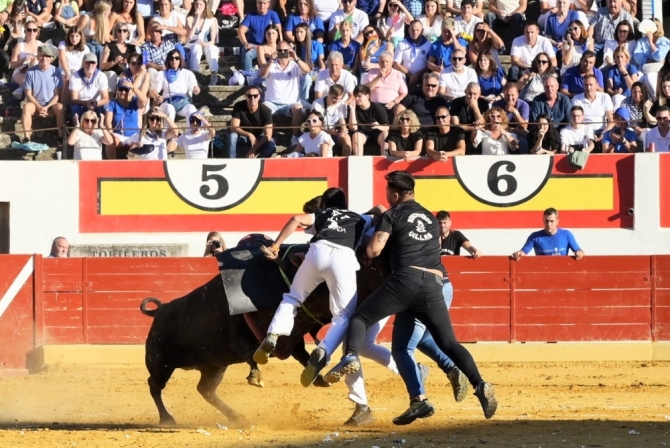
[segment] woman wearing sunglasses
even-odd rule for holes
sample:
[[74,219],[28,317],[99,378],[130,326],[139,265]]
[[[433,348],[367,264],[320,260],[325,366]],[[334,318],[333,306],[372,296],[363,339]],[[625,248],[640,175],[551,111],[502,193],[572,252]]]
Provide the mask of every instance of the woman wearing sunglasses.
[[359,58],[361,65],[361,72],[367,72],[379,68],[379,58],[382,53],[387,51],[393,54],[394,50],[394,45],[385,40],[382,33],[376,28],[372,26],[368,26],[363,29],[364,41],[359,50],[360,53]]
[[129,78],[122,78],[118,80],[116,88],[116,98],[109,102],[105,116],[105,127],[111,130],[114,141],[106,146],[106,158],[113,160],[117,158],[117,152],[125,143],[127,139],[137,133],[141,127],[140,124],[141,116],[148,102],[146,94],[140,88],[136,87]]
[[397,157],[407,160],[414,160],[420,157],[423,149],[423,144],[424,138],[420,128],[420,124],[416,115],[412,110],[403,110],[395,119],[386,141],[388,145],[390,156]]
[[569,27],[574,26],[571,22],[578,21],[579,15],[578,11],[570,9],[571,4],[571,0],[556,0],[556,11],[550,14],[547,20],[546,25],[543,29],[545,36],[549,39],[557,54],[562,49],[564,36],[565,37]]
[[81,121],[76,113],[74,116],[74,129],[68,137],[68,144],[74,146],[74,160],[102,160],[102,144],[108,145],[113,143],[113,137],[107,129],[98,127],[98,123],[102,124],[103,115],[100,115],[100,121],[94,111],[89,110],[82,114]]
[[216,132],[213,127],[200,112],[196,112],[189,117],[189,129],[177,138],[177,145],[185,150],[186,159],[207,159],[209,154],[209,149],[211,141],[214,137]]
[[128,56],[137,52],[135,45],[126,43],[129,32],[129,28],[127,23],[121,21],[117,21],[114,27],[113,32],[114,40],[106,44],[103,51],[101,68],[109,80],[110,93],[114,93],[118,78],[127,66]]
[[594,43],[593,39],[589,37],[586,29],[582,22],[578,20],[573,20],[569,25],[566,32],[564,40],[561,47],[561,55],[562,65],[560,71],[562,75],[569,68],[578,65],[584,52],[588,50],[594,51]]
[[469,43],[467,48],[468,58],[472,65],[476,65],[480,53],[487,50],[491,52],[496,61],[496,65],[502,67],[499,57],[499,51],[504,45],[502,40],[484,21],[475,25],[475,28],[473,40]]
[[[117,0],[115,4],[114,10],[110,17],[110,27],[113,31],[118,23],[124,23],[129,32],[124,36],[126,43],[136,45],[141,45],[145,40],[144,19],[137,9],[137,4],[136,0]],[[115,33],[111,38],[116,38]]]
[[160,104],[160,110],[168,116],[170,120],[174,120],[176,113],[183,117],[188,117],[198,110],[191,102],[191,96],[200,94],[200,88],[197,83],[195,76],[190,70],[183,68],[183,60],[178,50],[174,49],[167,53],[165,65],[166,69],[159,76],[158,80],[153,82],[149,96],[155,100],[155,104]]
[[485,115],[485,125],[477,124],[475,128],[471,133],[471,141],[475,147],[481,145],[481,155],[507,155],[511,152],[517,153],[519,149],[519,143],[516,135],[506,131],[508,121],[507,114],[502,108],[494,107],[489,110]]
[[402,3],[400,0],[390,0],[387,4],[377,22],[377,26],[380,31],[386,40],[391,42],[395,47],[400,42],[405,39],[405,26],[410,24],[415,19],[412,15]]
[[14,70],[11,81],[19,86],[12,94],[21,101],[24,95],[23,87],[27,69],[38,64],[37,56],[39,47],[43,44],[38,39],[40,28],[33,22],[28,22],[25,27],[25,39],[19,39],[17,44],[14,47],[10,61],[9,68]]
[[299,157],[303,155],[309,157],[333,157],[333,149],[334,143],[329,133],[324,130],[324,117],[320,112],[310,111],[307,116],[307,119],[302,128],[307,131],[298,138],[298,144],[292,153],[287,157]]
[[552,64],[551,58],[544,52],[538,54],[533,61],[530,68],[523,73],[516,84],[519,91],[520,98],[529,103],[538,95],[544,92],[544,80],[549,76],[558,76]]
[[[167,160],[168,153],[173,152],[177,146],[175,138],[178,134],[176,126],[170,118],[155,106],[150,112],[144,128],[139,132],[130,137],[126,142],[129,146],[129,158],[145,160]],[[164,128],[167,123],[167,129]]]
[[61,72],[63,80],[63,87],[60,98],[63,105],[67,105],[69,101],[69,82],[71,74],[79,70],[83,64],[83,58],[90,50],[84,40],[83,34],[77,26],[74,26],[68,30],[65,40],[60,43],[58,47],[59,63],[61,68]]

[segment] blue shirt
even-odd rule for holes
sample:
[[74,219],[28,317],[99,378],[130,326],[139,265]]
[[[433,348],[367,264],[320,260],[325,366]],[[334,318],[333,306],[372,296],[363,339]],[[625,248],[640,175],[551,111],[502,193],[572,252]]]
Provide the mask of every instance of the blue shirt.
[[356,8],[361,10],[368,15],[374,15],[378,12],[380,3],[379,0],[358,0],[356,4]]
[[[640,69],[645,64],[653,61],[658,62],[663,62],[670,48],[670,40],[664,36],[657,39],[656,44],[656,50],[652,52],[648,38],[645,36],[638,40],[632,57],[632,58]],[[652,61],[648,61],[650,58]]]
[[[530,105],[525,101],[521,99],[518,99],[515,106],[521,116],[524,120],[528,121],[530,116]],[[506,106],[505,100],[502,99],[497,101],[493,102],[492,107],[498,107],[505,110]],[[517,122],[515,115],[512,113],[508,113],[508,122]]]
[[133,98],[133,100],[125,107],[118,103],[119,102],[115,99],[109,102],[106,107],[106,111],[113,113],[112,124],[114,133],[129,137],[137,133],[138,129],[133,129],[138,126],[138,116],[139,110],[137,98]]
[[[566,70],[563,76],[560,88],[569,90],[567,91],[574,95],[584,93],[584,79],[580,72],[581,66],[577,65]],[[602,72],[598,68],[594,68],[593,73],[600,87],[604,88],[603,76]]]
[[[623,89],[622,95],[629,97],[631,92],[625,81],[625,77],[621,73],[615,65],[607,72],[607,78],[612,79],[613,83],[613,89],[615,90],[621,88]],[[628,64],[626,68],[626,72],[631,76],[638,73],[637,68],[632,64]]]
[[575,20],[579,20],[579,13],[574,10],[569,10],[566,20],[565,19],[563,23],[559,23],[555,14],[551,14],[548,18],[546,23],[544,35],[549,38],[557,42],[561,42],[565,37],[570,23]]
[[360,43],[352,39],[347,47],[343,47],[341,39],[339,39],[329,45],[329,52],[337,51],[343,54],[343,63],[350,68],[352,68],[354,64],[357,54],[358,56],[361,45]]
[[[614,153],[623,153],[628,154],[630,153],[625,147],[621,141],[615,145],[612,141],[610,135],[613,132],[621,134],[620,128],[616,127],[611,130],[604,133],[603,139],[603,143],[607,143],[614,146]],[[632,128],[627,128],[623,134],[624,139],[629,142],[635,142],[638,138],[636,133]]]
[[533,248],[535,255],[554,256],[567,256],[569,249],[576,253],[577,251],[581,250],[574,237],[570,231],[563,229],[557,229],[556,234],[552,235],[547,234],[544,230],[533,232],[528,238],[522,249],[523,254],[528,254]]
[[[312,61],[311,62],[315,67],[320,55],[324,55],[324,51],[323,44],[316,40],[311,41],[311,57]],[[304,62],[306,55],[306,50],[307,49],[303,48],[300,57]]]
[[[454,48],[453,44],[447,45],[446,47],[440,39],[432,44],[430,49],[428,53],[428,58],[433,57],[435,58],[435,65],[440,66],[447,67],[452,65],[451,58]],[[468,43],[460,37],[459,42],[462,46],[467,47]]]
[[484,78],[481,74],[478,78],[479,83],[481,88],[481,93],[484,98],[490,95],[499,95],[502,91],[503,87],[502,82],[505,78],[505,74],[503,68],[498,68],[496,73],[490,78]]
[[25,78],[24,90],[30,90],[36,101],[42,106],[48,104],[54,96],[56,89],[62,89],[62,80],[61,71],[51,64],[43,71],[36,65],[27,70]]
[[[545,93],[537,95],[531,104],[531,122],[537,122],[537,117],[542,114],[546,114],[555,128],[564,127],[570,122],[570,111],[572,104],[569,98],[565,95],[559,92],[557,100],[552,108],[550,107]],[[560,127],[558,123],[562,123]]]
[[266,28],[270,25],[280,25],[281,23],[276,11],[269,10],[266,15],[262,15],[257,12],[251,12],[246,15],[241,25],[241,26],[245,26],[249,29],[246,34],[246,38],[249,43],[257,45],[262,44]]
[[299,15],[289,15],[286,21],[286,26],[285,31],[289,31],[293,32],[296,26],[302,23],[308,23],[309,27],[314,39],[317,39],[314,35],[316,31],[325,32],[324,24],[321,18],[317,17],[310,19],[309,22],[305,22]]

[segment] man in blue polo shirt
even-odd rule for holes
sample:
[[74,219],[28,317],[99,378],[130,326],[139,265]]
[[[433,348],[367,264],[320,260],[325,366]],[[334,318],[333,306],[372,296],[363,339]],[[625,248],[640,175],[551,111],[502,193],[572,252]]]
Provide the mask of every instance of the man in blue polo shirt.
[[579,65],[567,69],[563,75],[560,92],[572,99],[577,94],[584,93],[584,77],[589,74],[595,75],[599,87],[597,91],[604,92],[604,86],[603,73],[597,68],[595,68],[596,58],[596,53],[588,49],[582,54]]
[[570,249],[575,253],[575,259],[579,260],[584,257],[584,252],[580,248],[571,232],[567,230],[558,228],[558,211],[552,207],[545,210],[543,215],[545,228],[530,235],[522,249],[512,254],[512,258],[516,261],[520,260],[522,256],[528,255],[532,248],[536,255],[553,256],[567,256]]
[[628,108],[620,107],[615,111],[613,116],[616,126],[612,129],[604,133],[602,144],[603,153],[632,153],[637,152],[638,147],[637,142],[638,137],[635,131],[629,125],[631,118]]
[[274,25],[278,28],[279,40],[282,40],[282,28],[280,19],[275,11],[270,10],[270,0],[256,0],[258,11],[248,13],[240,25],[238,31],[238,35],[239,39],[242,44],[241,51],[242,68],[247,71],[252,70],[253,61],[257,56],[257,46],[263,44],[265,31],[268,26]]

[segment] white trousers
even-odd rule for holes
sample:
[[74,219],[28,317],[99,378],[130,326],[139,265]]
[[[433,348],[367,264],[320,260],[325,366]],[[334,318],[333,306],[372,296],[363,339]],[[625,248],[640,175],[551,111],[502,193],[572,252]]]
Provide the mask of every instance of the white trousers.
[[[161,112],[165,113],[173,122],[177,113],[174,107],[166,99],[161,104],[159,108]],[[197,111],[197,108],[192,104],[188,104],[181,109],[178,113],[181,116],[187,118],[193,113]]]
[[268,329],[268,333],[274,333],[278,335],[289,335],[293,329],[294,321],[298,308],[321,282],[325,281],[330,291],[329,307],[333,317],[329,328],[324,338],[318,346],[325,348],[328,358],[341,343],[344,338],[350,317],[356,309],[357,294],[356,272],[360,267],[353,250],[321,240],[310,246],[304,261],[299,268],[295,276],[289,292],[283,295],[283,299],[278,308]]
[[[397,375],[398,371],[390,350],[383,346],[375,344],[375,340],[390,318],[389,316],[369,328],[366,333],[364,345],[358,351],[358,355],[372,360],[383,366],[387,367]],[[364,382],[362,366],[357,372],[345,375],[345,382],[349,390],[348,398],[358,404],[367,406],[368,402]]]
[[[203,55],[203,46],[197,43],[193,43],[186,46],[190,51],[189,64],[189,69],[194,72],[199,72],[199,67],[200,61]],[[204,47],[204,53],[211,72],[214,73],[218,72],[219,68],[219,46],[211,44]]]

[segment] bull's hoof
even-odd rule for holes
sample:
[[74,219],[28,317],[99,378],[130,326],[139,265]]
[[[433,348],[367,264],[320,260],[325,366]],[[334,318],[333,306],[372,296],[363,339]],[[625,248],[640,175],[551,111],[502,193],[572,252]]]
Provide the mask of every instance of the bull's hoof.
[[330,383],[325,380],[322,375],[318,375],[314,382],[313,381],[313,386],[318,387],[330,387]]
[[256,387],[263,388],[264,384],[260,370],[256,369],[252,369],[249,374],[246,378],[248,384]]
[[177,426],[177,422],[176,421],[171,415],[166,415],[168,416],[161,416],[159,424],[159,426],[164,427],[173,427]]

